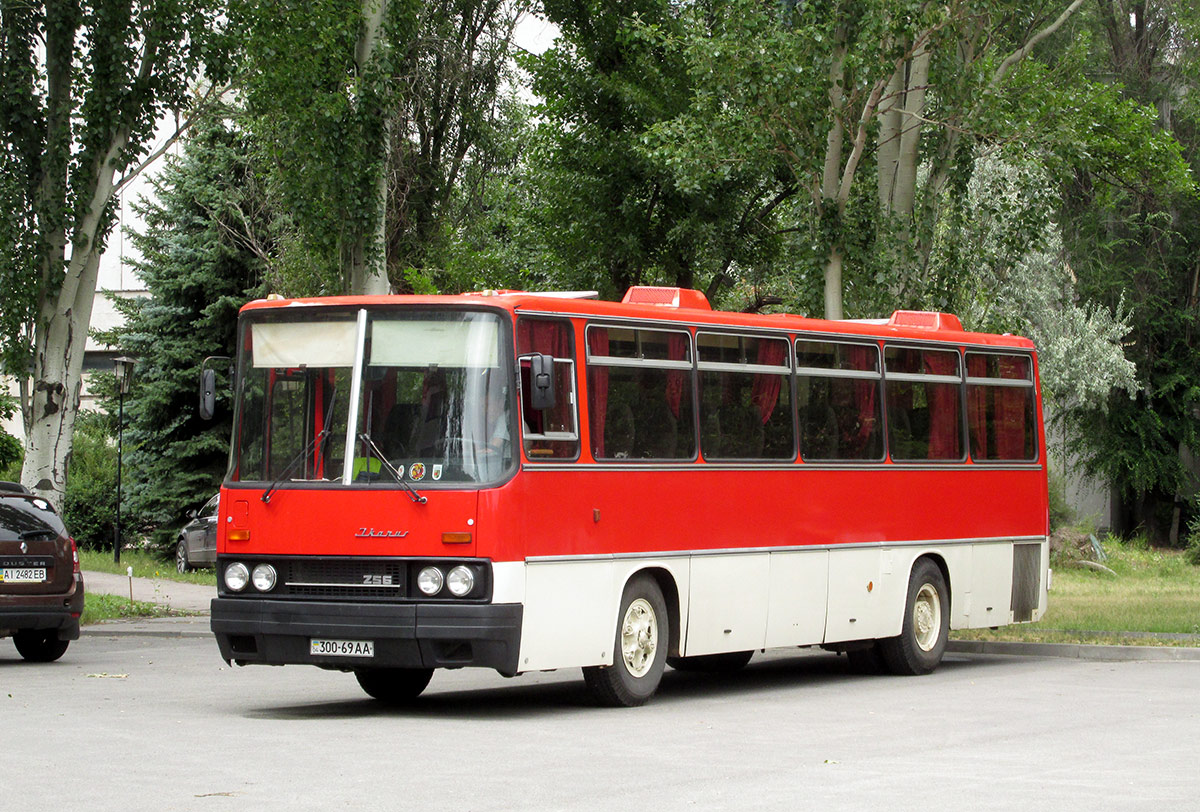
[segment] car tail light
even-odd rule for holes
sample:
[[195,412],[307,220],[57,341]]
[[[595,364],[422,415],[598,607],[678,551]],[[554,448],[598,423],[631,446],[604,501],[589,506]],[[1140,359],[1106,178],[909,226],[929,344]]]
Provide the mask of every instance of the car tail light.
[[77,576],[81,572],[79,555],[76,542],[74,538],[70,536],[69,540],[71,545],[71,549],[73,562],[73,571]]

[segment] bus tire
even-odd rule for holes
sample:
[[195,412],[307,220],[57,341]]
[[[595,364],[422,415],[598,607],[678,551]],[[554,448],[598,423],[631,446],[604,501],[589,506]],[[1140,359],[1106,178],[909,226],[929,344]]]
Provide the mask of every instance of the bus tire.
[[949,626],[949,595],[945,580],[939,567],[931,559],[923,558],[917,561],[911,572],[901,636],[879,641],[880,653],[889,671],[898,675],[921,675],[931,673],[940,662],[946,649]]
[[748,664],[753,655],[753,651],[742,651],[685,657],[667,657],[667,664],[676,670],[688,672],[709,673],[732,673],[740,670]]
[[381,668],[377,669],[359,669],[354,672],[359,685],[369,696],[386,704],[397,705],[408,703],[421,694],[431,680],[433,669],[419,668]]
[[586,685],[597,702],[612,707],[630,707],[642,705],[652,697],[659,686],[666,663],[667,644],[670,638],[668,613],[662,591],[654,579],[647,575],[638,575],[629,581],[623,592],[614,642],[614,665],[585,667],[583,671]]

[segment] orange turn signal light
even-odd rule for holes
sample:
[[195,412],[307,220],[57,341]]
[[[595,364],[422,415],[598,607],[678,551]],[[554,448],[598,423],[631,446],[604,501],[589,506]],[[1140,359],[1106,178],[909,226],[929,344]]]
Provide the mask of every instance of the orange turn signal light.
[[229,529],[227,532],[227,541],[233,541],[242,542],[250,540],[250,529]]
[[442,535],[442,542],[446,544],[462,544],[471,542],[471,533],[467,532],[444,532]]

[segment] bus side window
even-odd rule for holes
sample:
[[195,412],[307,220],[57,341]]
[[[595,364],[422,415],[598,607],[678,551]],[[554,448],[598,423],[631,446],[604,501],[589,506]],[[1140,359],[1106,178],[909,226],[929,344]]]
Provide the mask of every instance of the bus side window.
[[1035,399],[1031,360],[1028,356],[969,352],[966,356],[967,372],[967,404],[969,445],[972,459],[978,461],[1028,462],[1037,459]]
[[954,461],[963,459],[960,398],[962,381],[958,352],[953,350],[938,350],[890,345],[885,348],[885,360],[889,450],[893,461],[943,460]]
[[795,450],[790,391],[791,368],[787,340],[721,333],[698,332],[697,339],[701,397],[700,404],[701,451],[706,459],[771,460],[794,459]]
[[797,401],[801,431],[801,457],[806,461],[832,461],[883,460],[883,453],[879,355],[877,346],[857,343],[798,340],[796,344],[797,370]]
[[693,420],[693,371],[690,334],[682,330],[664,330],[592,325],[588,329],[588,351],[587,370],[591,451],[596,460],[690,460],[695,458],[697,443]]
[[[575,369],[571,323],[563,320],[520,318],[517,327],[517,349],[519,360],[522,429],[526,456],[532,460],[573,460],[579,456],[579,443],[575,389]],[[549,409],[533,409],[531,366],[531,356],[537,354],[552,358],[551,385],[555,404]]]

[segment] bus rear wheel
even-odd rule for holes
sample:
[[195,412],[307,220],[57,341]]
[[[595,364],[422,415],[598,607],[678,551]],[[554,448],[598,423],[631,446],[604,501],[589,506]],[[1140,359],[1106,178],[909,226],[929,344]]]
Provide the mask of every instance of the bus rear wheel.
[[594,698],[602,705],[631,707],[644,704],[653,696],[659,686],[666,663],[666,651],[669,639],[669,621],[665,600],[657,583],[649,575],[640,575],[630,580],[623,591],[614,643],[614,665],[583,668],[584,680]]
[[921,675],[931,673],[940,662],[946,649],[949,626],[949,594],[944,577],[939,567],[928,558],[919,559],[911,572],[901,636],[878,641],[879,651],[889,671],[898,675]]
[[433,674],[433,669],[382,668],[378,669],[359,669],[354,672],[360,687],[373,698],[390,705],[404,704],[413,700],[422,693],[429,683]]

